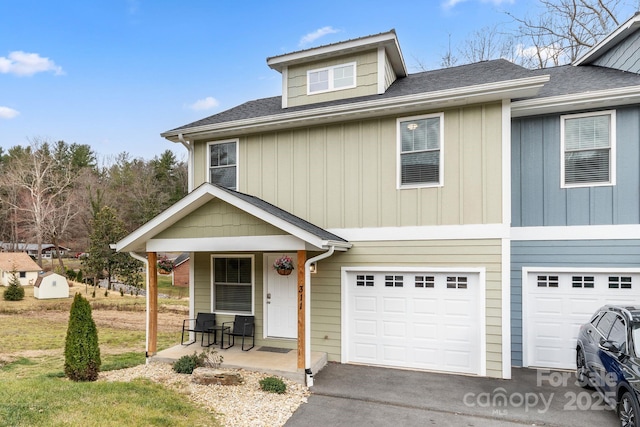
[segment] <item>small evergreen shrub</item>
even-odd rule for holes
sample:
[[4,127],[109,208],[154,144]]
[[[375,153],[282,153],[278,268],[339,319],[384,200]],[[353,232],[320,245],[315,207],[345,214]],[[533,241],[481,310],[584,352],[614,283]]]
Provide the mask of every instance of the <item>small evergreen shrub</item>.
[[73,381],[93,381],[97,380],[101,364],[100,351],[98,340],[97,328],[92,317],[91,307],[88,301],[82,297],[80,293],[76,293],[70,311],[70,315],[65,344],[65,358],[64,371],[66,376]]
[[177,373],[192,374],[196,367],[202,366],[202,357],[197,355],[194,351],[194,355],[185,355],[180,358],[172,365],[172,369]]
[[281,379],[274,377],[268,377],[259,381],[260,386],[263,391],[274,393],[283,394],[286,392],[286,385]]
[[9,280],[9,284],[8,288],[4,290],[3,296],[4,300],[9,301],[20,301],[24,299],[25,293],[24,289],[21,285],[16,271],[11,271],[11,279]]

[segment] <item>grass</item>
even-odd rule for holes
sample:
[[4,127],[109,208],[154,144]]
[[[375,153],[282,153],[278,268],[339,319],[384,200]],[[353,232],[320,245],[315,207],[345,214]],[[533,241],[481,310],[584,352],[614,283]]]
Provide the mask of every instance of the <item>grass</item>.
[[[64,346],[70,307],[73,298],[62,300],[38,300],[33,297],[33,287],[25,287],[25,300],[17,302],[0,301],[0,398],[0,426],[32,426],[36,425],[59,426],[83,425],[88,426],[118,425],[123,426],[220,426],[214,414],[192,404],[187,396],[146,380],[137,380],[130,382],[98,382],[78,383],[70,381],[64,377]],[[128,325],[114,322],[107,326],[98,324],[98,334],[101,351],[102,371],[126,368],[144,363],[145,331],[133,329]],[[87,296],[92,305],[94,313],[104,310],[144,311],[144,299],[111,292],[107,298],[102,292],[94,298]],[[158,333],[158,348],[163,349],[178,344],[180,332],[177,327],[175,333]],[[84,291],[84,286],[74,286],[71,291]],[[167,305],[175,305],[178,300],[167,300]]]

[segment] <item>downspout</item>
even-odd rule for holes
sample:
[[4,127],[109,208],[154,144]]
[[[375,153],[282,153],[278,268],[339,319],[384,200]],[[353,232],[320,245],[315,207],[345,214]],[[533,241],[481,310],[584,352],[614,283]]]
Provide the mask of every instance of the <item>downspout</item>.
[[149,271],[147,258],[139,255],[134,252],[129,252],[130,256],[144,263],[147,274],[145,275],[146,279],[146,290],[145,294],[146,306],[145,314],[146,318],[145,323],[145,352],[146,364],[148,364],[150,359],[149,358],[149,332],[148,328],[149,324]]
[[189,142],[185,140],[182,133],[178,133],[178,139],[183,146],[188,150],[188,163],[187,167],[188,171],[188,193],[192,192],[193,186],[193,160],[194,156],[193,149],[193,145]]
[[310,268],[311,264],[315,263],[321,260],[329,257],[333,255],[335,251],[335,246],[331,246],[328,251],[317,256],[309,259],[305,263],[305,372],[306,386],[309,387],[313,386],[313,374],[311,368],[311,321],[310,310],[311,296],[310,279],[311,281]]

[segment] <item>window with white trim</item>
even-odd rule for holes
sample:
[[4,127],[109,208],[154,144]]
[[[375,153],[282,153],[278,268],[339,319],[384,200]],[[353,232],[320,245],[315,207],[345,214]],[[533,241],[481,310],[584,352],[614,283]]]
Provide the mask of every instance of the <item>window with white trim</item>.
[[615,185],[615,110],[602,112],[568,115],[561,116],[562,176],[562,188],[604,185]]
[[213,311],[217,312],[237,314],[253,314],[254,277],[253,272],[253,256],[216,256],[212,256],[212,279]]
[[442,164],[443,114],[428,115],[397,119],[398,157],[398,188],[410,187],[437,186],[442,185]]
[[209,160],[208,164],[209,172],[209,182],[229,189],[236,190],[238,186],[237,183],[237,160],[238,140],[213,142],[208,144],[208,148]]
[[317,69],[307,71],[307,94],[312,94],[345,89],[356,87],[356,62],[343,64]]

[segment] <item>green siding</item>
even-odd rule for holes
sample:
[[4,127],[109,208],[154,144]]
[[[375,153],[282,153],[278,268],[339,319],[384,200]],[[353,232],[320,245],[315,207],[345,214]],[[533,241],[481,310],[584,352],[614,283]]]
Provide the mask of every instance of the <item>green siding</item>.
[[221,200],[213,200],[172,225],[155,236],[156,239],[218,237],[251,236],[280,235],[286,234],[283,231]]

